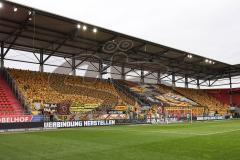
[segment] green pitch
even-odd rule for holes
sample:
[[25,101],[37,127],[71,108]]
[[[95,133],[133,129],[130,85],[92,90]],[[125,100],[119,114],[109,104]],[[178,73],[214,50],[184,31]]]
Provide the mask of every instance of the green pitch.
[[240,160],[240,121],[233,121],[201,122],[190,124],[155,125],[118,126],[104,127],[95,127],[72,129],[65,129],[45,132],[25,133],[0,134],[0,160]]

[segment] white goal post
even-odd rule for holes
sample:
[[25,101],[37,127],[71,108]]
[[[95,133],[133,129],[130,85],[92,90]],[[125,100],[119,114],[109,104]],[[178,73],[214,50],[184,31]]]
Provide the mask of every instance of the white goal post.
[[193,111],[192,110],[194,109],[190,108],[177,108],[179,109],[173,108],[172,110],[169,106],[169,108],[165,108],[165,116],[168,115],[168,111],[189,111],[190,113],[190,123],[194,122],[193,121]]

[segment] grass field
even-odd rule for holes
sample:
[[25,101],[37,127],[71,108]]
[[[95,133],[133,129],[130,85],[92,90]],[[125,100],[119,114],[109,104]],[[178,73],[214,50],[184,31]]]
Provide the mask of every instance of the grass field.
[[23,133],[0,134],[0,160],[240,160],[240,121],[233,121],[202,122],[191,124],[175,124],[162,126],[160,125],[146,125],[124,126],[96,127],[69,129],[65,129],[45,132]]

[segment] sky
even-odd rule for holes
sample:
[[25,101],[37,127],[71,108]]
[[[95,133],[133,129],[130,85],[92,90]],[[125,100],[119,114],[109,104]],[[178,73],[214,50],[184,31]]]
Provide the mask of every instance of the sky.
[[154,42],[171,47],[186,51],[230,64],[240,64],[240,0],[130,0],[76,0],[10,0],[19,3],[56,14],[71,18],[98,26],[126,34]]

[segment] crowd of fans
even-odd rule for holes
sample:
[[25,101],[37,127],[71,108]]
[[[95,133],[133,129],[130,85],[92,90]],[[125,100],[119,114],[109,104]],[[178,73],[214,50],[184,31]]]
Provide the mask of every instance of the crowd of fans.
[[105,106],[112,107],[120,104],[131,102],[127,97],[121,96],[115,88],[109,82],[97,79],[66,75],[52,73],[43,73],[30,71],[26,71],[13,69],[9,69],[9,73],[16,82],[19,88],[23,94],[27,99],[30,105],[36,102],[43,104],[56,104],[64,102],[68,102],[73,105],[72,111],[76,112],[80,112],[93,110],[98,107]]
[[180,88],[176,87],[175,90],[187,97],[201,105],[207,107],[209,111],[209,113],[218,114],[223,115],[227,113],[229,108],[229,105],[222,103],[213,97],[207,94],[208,93],[203,90],[193,89]]
[[[69,102],[70,106],[70,112],[74,113],[83,112],[89,112],[95,110],[99,110],[99,108],[112,108],[117,105],[126,104],[134,106],[137,102],[114,87],[109,80],[102,80],[98,79],[52,73],[45,73],[12,69],[9,69],[9,73],[15,81],[23,95],[27,98],[28,103],[31,105],[37,102],[40,104],[36,107],[44,112],[44,104],[56,104]],[[139,85],[136,83],[124,81],[124,85],[128,86],[132,92],[138,93],[140,95],[144,95],[156,100],[152,102],[162,102],[157,106],[176,107],[204,106],[211,112],[219,114],[225,114],[228,110],[228,105],[222,103],[210,96],[202,90],[179,88],[176,87],[174,91],[171,87],[163,85]]]
[[169,104],[169,106],[180,107],[184,107],[197,106],[198,104],[184,96],[180,95],[180,94],[173,90],[172,89],[171,87],[163,85],[158,85],[158,89],[157,89],[160,94],[160,96],[158,96],[158,98],[165,102]]
[[[144,95],[146,100],[150,100],[153,102],[159,102],[161,103],[156,103],[153,105],[168,107],[169,112],[173,114],[179,114],[183,112],[184,112],[184,108],[192,108],[193,115],[201,115],[206,114],[219,115],[223,115],[227,114],[229,109],[229,105],[223,103],[211,96],[206,92],[203,90],[191,89],[181,88],[177,88],[177,86],[174,90],[172,87],[164,85],[143,84],[126,81],[123,81],[122,84],[128,86],[131,90],[132,91],[142,96]],[[187,112],[190,110],[186,110]]]

